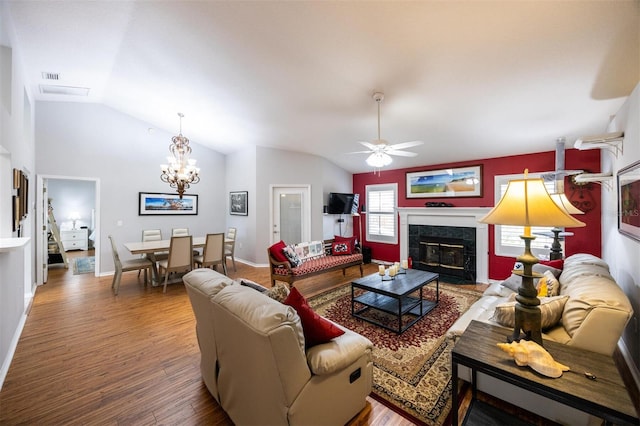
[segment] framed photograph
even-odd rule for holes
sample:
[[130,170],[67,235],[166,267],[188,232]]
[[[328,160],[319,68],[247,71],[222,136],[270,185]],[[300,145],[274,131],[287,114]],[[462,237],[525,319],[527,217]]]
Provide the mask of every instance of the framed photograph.
[[618,226],[619,232],[636,240],[640,241],[640,161],[635,163],[620,170],[617,175],[618,201]]
[[21,221],[19,209],[20,211],[20,199],[18,196],[14,195],[12,196],[13,206],[13,232],[17,232],[19,230],[20,226],[20,219]]
[[466,167],[406,173],[406,198],[431,198],[454,197],[478,197],[482,196],[482,165]]
[[236,191],[234,192],[230,192],[230,215],[241,215],[248,216],[248,191]]
[[139,215],[198,215],[198,195],[184,194],[181,200],[177,194],[139,192]]

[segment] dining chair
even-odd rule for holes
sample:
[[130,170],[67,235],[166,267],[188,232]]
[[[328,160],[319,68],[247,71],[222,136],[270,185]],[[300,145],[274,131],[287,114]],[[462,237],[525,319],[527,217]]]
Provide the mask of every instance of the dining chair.
[[225,268],[226,266],[226,260],[229,256],[231,258],[233,266],[235,272],[237,272],[235,261],[234,253],[235,249],[235,243],[237,231],[236,227],[229,227],[225,239]]
[[194,256],[194,264],[198,267],[216,269],[216,265],[222,265],[224,274],[227,275],[227,270],[225,260],[225,237],[224,233],[217,233],[215,234],[207,234],[203,251],[203,254],[198,256]]
[[[189,228],[173,228],[172,231],[172,236],[186,236],[191,235],[189,231]],[[202,253],[200,253],[199,249],[193,249],[193,257],[198,256]]]
[[113,277],[112,287],[116,296],[118,293],[123,271],[124,272],[139,270],[138,271],[144,270],[144,282],[146,286],[148,280],[151,276],[151,269],[153,265],[150,259],[144,258],[122,261],[120,259],[115,242],[112,236],[110,234],[108,237],[111,243],[113,257],[115,268],[114,279]]
[[168,258],[158,262],[159,271],[161,276],[163,269],[165,272],[163,293],[166,292],[169,274],[176,272],[186,272],[193,269],[193,259],[192,236],[180,236],[171,238]]
[[[158,241],[162,240],[162,233],[160,229],[147,229],[142,231],[142,242],[154,241]],[[168,252],[159,252],[142,255],[147,258],[153,262],[166,259],[168,256]],[[141,275],[139,271],[138,276]]]
[[173,228],[172,231],[172,237],[175,236],[186,236],[190,235],[189,230],[188,228]]

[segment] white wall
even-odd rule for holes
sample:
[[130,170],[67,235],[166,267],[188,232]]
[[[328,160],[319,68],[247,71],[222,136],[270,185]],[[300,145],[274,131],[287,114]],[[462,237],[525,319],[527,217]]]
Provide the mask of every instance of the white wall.
[[[225,198],[223,203],[228,227],[237,227],[236,243],[234,257],[255,264],[256,260],[256,218],[259,212],[263,212],[264,208],[256,203],[257,198],[256,187],[256,168],[257,156],[256,147],[249,147],[226,156],[226,174],[225,178],[226,186]],[[229,215],[229,195],[230,191],[248,191],[248,216]]]
[[[623,154],[616,158],[612,153],[602,152],[602,172],[612,172],[614,178],[612,182],[613,190],[602,190],[602,231],[603,257],[609,265],[613,276],[629,298],[634,310],[634,314],[623,335],[623,343],[637,370],[640,370],[640,269],[640,241],[632,239],[618,232],[618,197],[615,177],[619,170],[640,160],[640,84],[639,84],[612,121],[609,127],[608,131],[624,131]],[[636,381],[640,383],[640,374],[636,371]]]
[[[330,162],[326,161],[323,164],[323,191],[321,200],[322,206],[327,205],[330,192],[343,193],[352,193],[353,183],[352,175]],[[322,215],[323,232],[322,239],[331,239],[336,235],[350,236],[355,235],[353,228],[353,218],[349,215]],[[340,218],[344,219],[344,223],[340,224],[336,221]],[[359,157],[353,161],[362,161]],[[319,212],[323,211],[321,206]]]
[[[85,103],[38,102],[36,106],[36,167],[38,175],[95,178],[100,180],[100,217],[99,242],[101,251],[100,270],[102,274],[111,273],[114,269],[108,235],[113,235],[122,258],[132,257],[122,245],[126,242],[141,240],[141,229],[160,228],[167,239],[173,227],[188,227],[193,235],[226,231],[225,157],[219,153],[190,141],[193,149],[192,157],[196,159],[201,170],[201,181],[186,192],[198,195],[198,215],[168,216],[138,216],[139,192],[176,193],[169,186],[160,180],[160,164],[165,163],[172,134],[158,130],[152,133],[147,132],[150,125],[102,105]],[[183,121],[183,135],[188,137],[188,116]],[[175,125],[178,132],[178,120]]]
[[[32,238],[34,230],[34,187],[35,179],[33,127],[33,105],[30,94],[25,91],[25,76],[19,49],[14,48],[15,40],[6,2],[0,2],[0,238],[16,237],[12,230],[11,196],[15,193],[12,189],[12,169],[17,168],[26,173],[30,181],[29,196],[29,214],[23,222],[22,237]],[[34,244],[28,242],[19,250],[0,253],[0,363],[0,388],[6,374],[24,323],[26,319],[25,308],[32,296],[34,287],[32,260],[35,252]]]
[[[308,154],[261,147],[255,147],[227,155],[227,191],[249,191],[249,216],[228,216],[228,199],[225,203],[228,225],[238,227],[238,238],[236,242],[236,257],[257,265],[267,265],[266,251],[270,243],[271,231],[269,222],[270,192],[270,185],[298,185],[305,184],[311,186],[311,239],[331,238],[338,228],[328,218],[333,216],[324,216],[321,211],[327,200],[329,192],[352,192],[352,175],[324,158]],[[349,216],[347,226],[351,226]]]

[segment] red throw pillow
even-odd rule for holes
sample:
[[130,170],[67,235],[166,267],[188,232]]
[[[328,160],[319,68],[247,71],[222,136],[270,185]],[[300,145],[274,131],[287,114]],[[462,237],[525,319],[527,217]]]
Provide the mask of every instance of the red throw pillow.
[[332,249],[332,255],[336,256],[343,255],[348,255],[352,253],[352,247],[351,242],[347,240],[343,241],[334,241],[332,244],[331,251]]
[[270,254],[275,260],[280,262],[284,262],[288,261],[288,260],[285,255],[284,256],[283,250],[286,246],[286,242],[285,244],[281,239],[280,241],[272,245],[269,249]]
[[356,239],[358,239],[354,236],[350,237],[344,237],[336,235],[334,235],[334,242],[342,242],[346,241],[350,243],[349,249],[349,253],[339,253],[342,254],[352,254],[356,244]]
[[563,259],[559,259],[555,260],[551,260],[547,261],[543,260],[540,260],[539,263],[543,265],[552,267],[556,269],[562,270],[564,261]]
[[328,342],[334,338],[344,334],[344,331],[337,327],[329,321],[321,317],[310,308],[305,298],[299,292],[297,288],[293,287],[284,302],[284,304],[291,306],[296,310],[301,320],[306,347],[309,347]]

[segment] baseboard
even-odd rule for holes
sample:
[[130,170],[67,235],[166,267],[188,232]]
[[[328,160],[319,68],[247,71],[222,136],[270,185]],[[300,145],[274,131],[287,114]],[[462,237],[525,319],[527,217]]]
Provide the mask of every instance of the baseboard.
[[1,390],[10,366],[14,355],[24,326],[26,322],[27,314],[23,313],[17,326],[12,339],[5,358],[0,369],[0,390]]
[[238,262],[248,265],[252,267],[260,268],[261,267],[270,267],[270,264],[268,263],[255,263],[247,260],[236,258],[235,257],[235,261]]

